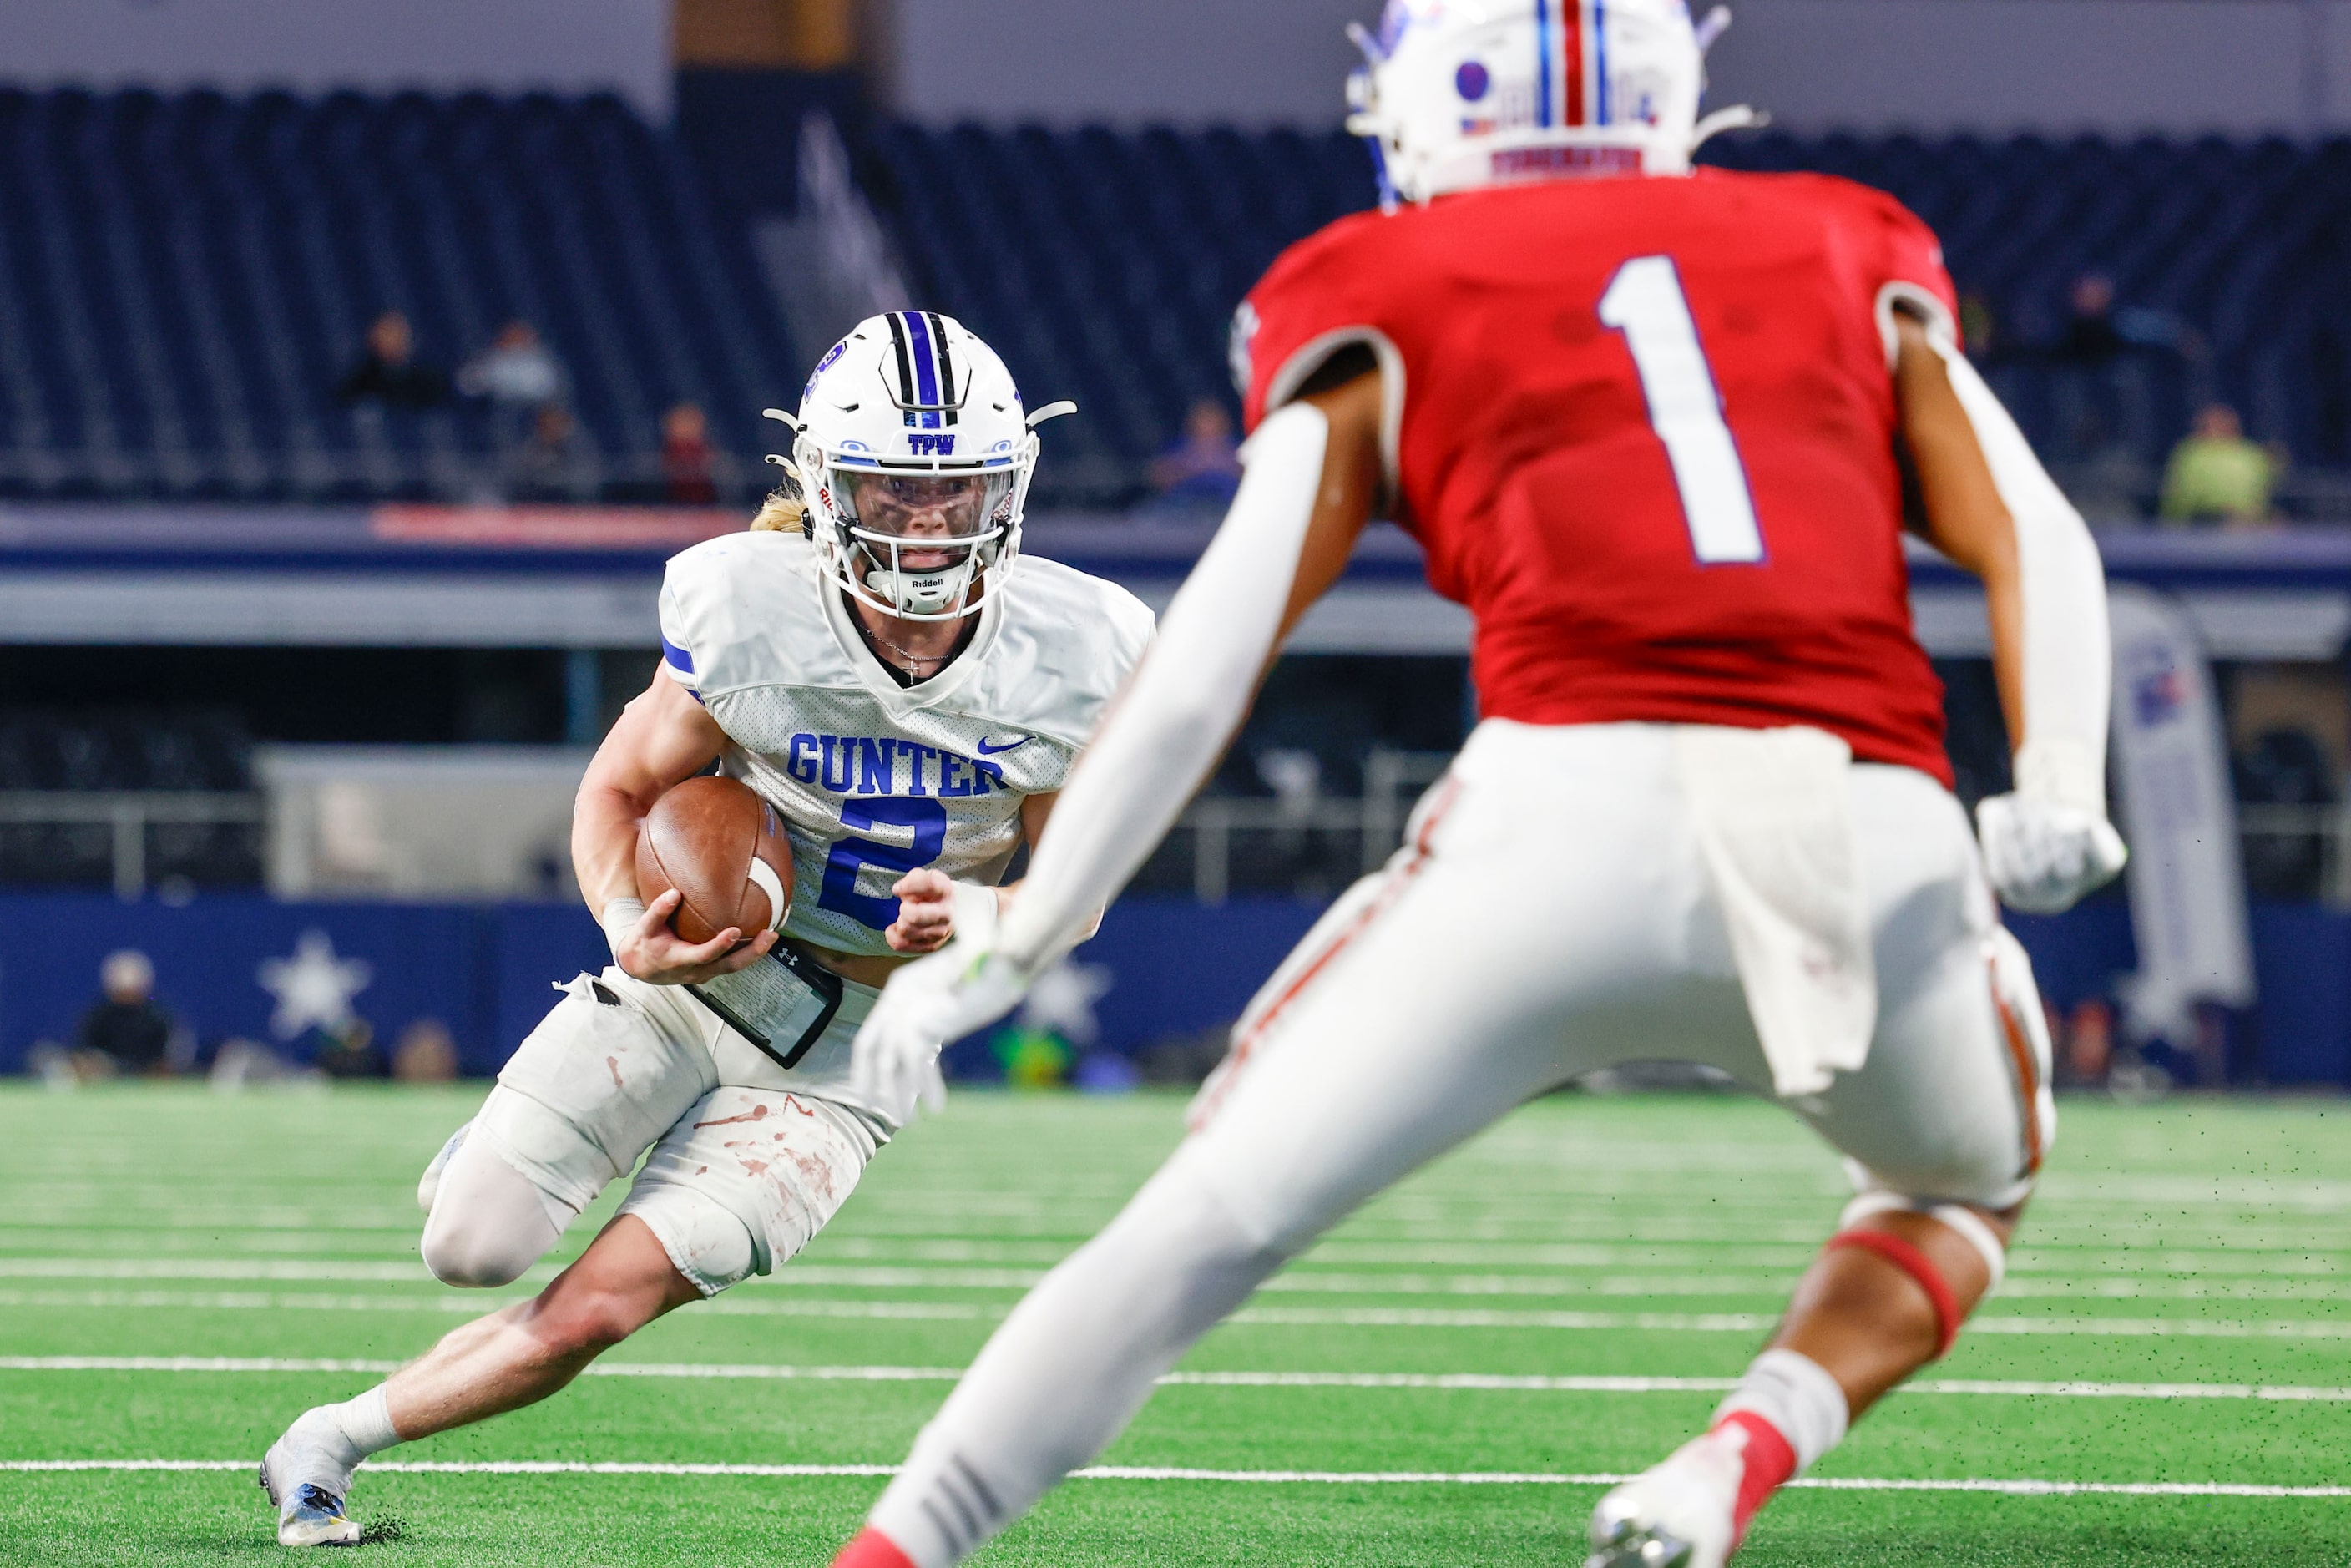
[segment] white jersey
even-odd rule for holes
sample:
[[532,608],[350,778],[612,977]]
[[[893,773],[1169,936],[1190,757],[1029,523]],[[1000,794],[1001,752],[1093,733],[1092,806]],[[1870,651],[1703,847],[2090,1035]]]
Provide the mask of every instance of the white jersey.
[[700,699],[729,739],[720,766],[773,804],[788,827],[796,873],[786,933],[805,942],[845,953],[889,955],[883,933],[897,917],[890,886],[909,870],[931,866],[959,881],[996,883],[1019,844],[1022,800],[1061,789],[1105,705],[1143,655],[1154,631],[1151,611],[1122,588],[1052,561],[1023,555],[986,601],[969,645],[943,673],[911,687],[900,686],[863,644],[840,593],[817,568],[813,549],[798,534],[746,531],[695,545],[670,560],[659,606],[665,672]]

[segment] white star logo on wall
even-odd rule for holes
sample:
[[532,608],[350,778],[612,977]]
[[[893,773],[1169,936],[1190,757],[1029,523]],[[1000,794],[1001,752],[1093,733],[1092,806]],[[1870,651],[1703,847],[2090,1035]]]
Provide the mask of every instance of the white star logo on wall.
[[338,957],[327,932],[313,927],[299,935],[292,958],[267,958],[258,966],[257,982],[277,998],[271,1022],[272,1032],[284,1040],[295,1039],[313,1024],[328,1033],[339,1032],[355,1019],[350,999],[371,982],[372,967],[364,960]]

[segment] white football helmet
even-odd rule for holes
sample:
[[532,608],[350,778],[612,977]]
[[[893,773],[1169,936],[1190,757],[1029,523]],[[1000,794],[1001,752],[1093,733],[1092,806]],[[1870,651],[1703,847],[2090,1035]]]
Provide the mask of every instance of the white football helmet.
[[1027,414],[1010,373],[996,352],[960,323],[935,311],[904,310],[867,319],[828,351],[810,376],[798,416],[767,410],[798,433],[789,470],[800,485],[810,534],[821,565],[852,596],[878,610],[906,620],[944,621],[975,613],[983,601],[968,591],[977,579],[995,584],[1017,559],[1022,510],[1040,444],[1032,426],[1076,406],[1063,402]]
[[1489,185],[1576,174],[1687,174],[1693,148],[1713,131],[1756,120],[1750,110],[1730,110],[1699,121],[1706,48],[1728,24],[1728,10],[1719,6],[1695,27],[1685,0],[1389,0],[1377,36],[1350,28],[1367,62],[1349,78],[1350,131],[1371,139],[1378,154],[1386,205]]

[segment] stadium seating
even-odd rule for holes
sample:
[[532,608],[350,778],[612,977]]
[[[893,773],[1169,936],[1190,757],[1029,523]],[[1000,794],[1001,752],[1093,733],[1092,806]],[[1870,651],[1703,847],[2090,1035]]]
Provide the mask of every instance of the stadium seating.
[[737,225],[716,219],[678,146],[613,99],[292,97],[0,92],[0,480],[16,494],[322,499],[461,495],[489,453],[486,422],[460,411],[381,417],[338,407],[332,394],[377,312],[398,308],[414,323],[419,359],[448,369],[514,318],[538,325],[568,367],[589,465],[642,483],[666,405],[689,399],[710,410],[722,448],[750,454],[758,407],[798,381],[780,320]]
[[[0,90],[0,495],[251,498],[465,498],[488,466],[492,434],[477,411],[378,415],[338,407],[331,392],[380,309],[400,308],[414,321],[420,357],[448,368],[516,317],[537,324],[570,371],[589,495],[649,494],[661,411],[680,399],[705,405],[739,493],[758,484],[759,406],[790,397],[805,368],[789,320],[790,279],[764,273],[753,233],[784,187],[741,178],[744,141],[651,127],[615,98],[221,95]],[[1753,134],[1718,141],[1708,159],[1736,168],[1830,170],[1893,190],[1944,234],[1955,275],[1994,325],[1990,373],[2052,456],[2064,462],[2082,391],[2043,348],[2063,331],[2071,280],[2103,271],[2131,311],[2190,330],[2176,350],[2139,355],[2111,422],[2129,451],[2126,488],[2141,500],[2195,402],[2220,395],[2305,466],[2351,468],[2351,142],[1944,141]],[[1229,397],[1223,350],[1232,305],[1283,245],[1374,197],[1366,155],[1342,133],[927,128],[848,118],[860,180],[893,235],[916,290],[998,343],[1039,399],[1075,396],[1081,414],[1058,428],[1038,499],[1045,505],[1119,505],[1142,495],[1144,467],[1198,397]]]

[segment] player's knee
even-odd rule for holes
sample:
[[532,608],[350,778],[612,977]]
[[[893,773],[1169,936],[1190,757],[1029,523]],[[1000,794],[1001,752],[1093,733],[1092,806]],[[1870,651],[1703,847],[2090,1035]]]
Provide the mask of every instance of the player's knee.
[[443,1175],[423,1236],[421,1249],[429,1270],[445,1285],[490,1289],[513,1282],[548,1251],[577,1212],[570,1206],[547,1193],[487,1146],[487,1140],[476,1134],[460,1148]]
[[2017,1212],[1994,1213],[1967,1205],[1909,1199],[1887,1193],[1865,1194],[1847,1207],[1829,1249],[1857,1249],[1876,1255],[1916,1283],[1932,1312],[1938,1358],[1949,1353],[1966,1319],[2003,1279],[2006,1244]]
[[1207,1161],[1178,1157],[1152,1180],[1114,1223],[1118,1229],[1134,1238],[1147,1253],[1161,1259],[1174,1270],[1246,1274],[1259,1279],[1274,1272],[1318,1232],[1312,1228],[1284,1223],[1281,1218],[1261,1207],[1231,1202]]
[[489,1225],[457,1223],[441,1224],[439,1207],[428,1223],[422,1243],[422,1254],[428,1269],[442,1284],[464,1288],[494,1288],[512,1283],[533,1265],[552,1238],[519,1238]]
[[590,1360],[624,1341],[642,1326],[647,1316],[637,1302],[621,1291],[574,1291],[541,1311],[532,1321],[532,1332],[552,1358],[566,1361]]

